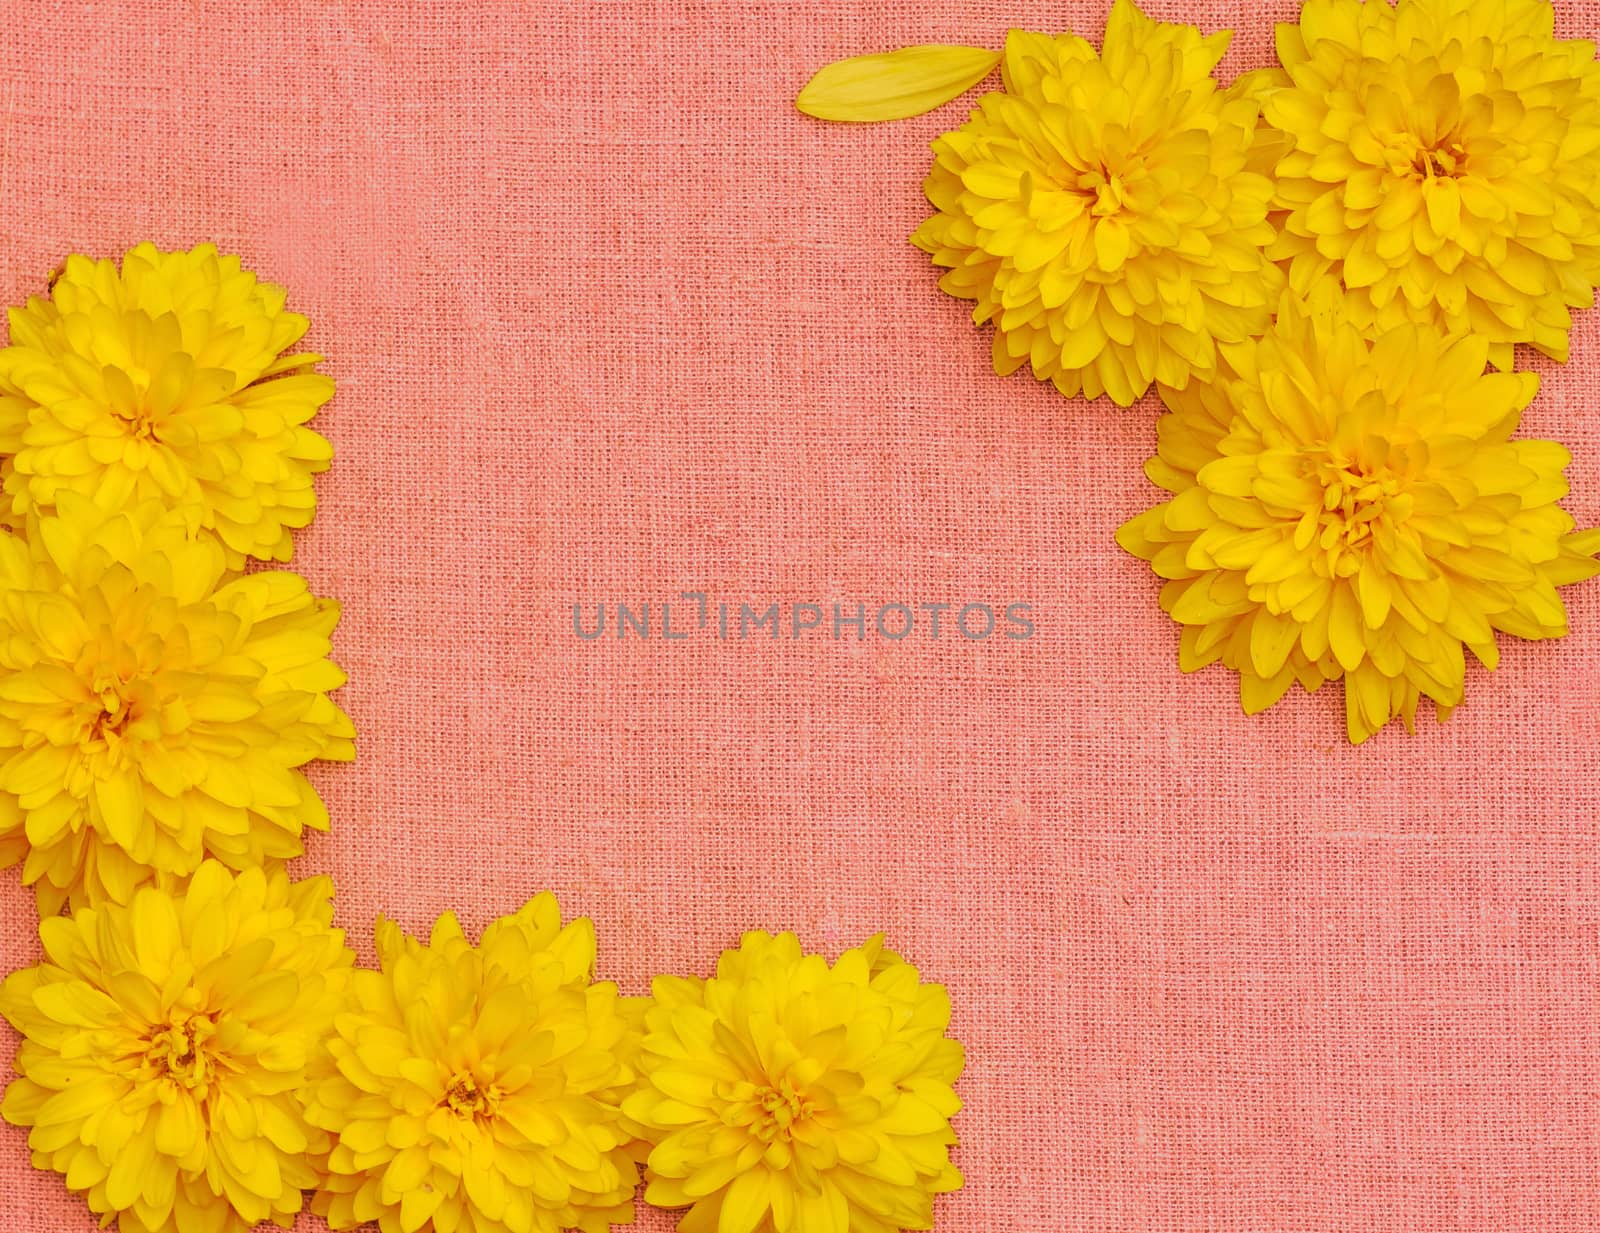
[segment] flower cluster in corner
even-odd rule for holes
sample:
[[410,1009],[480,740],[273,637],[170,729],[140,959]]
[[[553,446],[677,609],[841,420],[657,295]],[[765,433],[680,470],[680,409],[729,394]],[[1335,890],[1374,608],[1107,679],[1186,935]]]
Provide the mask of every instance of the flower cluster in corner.
[[[44,962],[11,974],[0,989],[0,1012],[23,1036],[0,1115],[28,1131],[34,1167],[56,1173],[119,1233],[244,1233],[266,1222],[288,1229],[308,1206],[338,1231],[375,1221],[383,1233],[599,1233],[632,1220],[641,1162],[652,1160],[651,1202],[687,1208],[686,1233],[726,1206],[721,1233],[841,1233],[931,1228],[933,1195],[960,1185],[948,1155],[962,1050],[947,1038],[949,998],[875,940],[830,967],[787,936],[725,956],[717,980],[661,979],[664,1022],[596,976],[596,936],[586,917],[564,924],[555,897],[543,893],[469,942],[452,912],[439,917],[426,944],[378,919],[378,971],[359,969],[333,921],[328,878],[290,881],[283,864],[329,816],[300,768],[312,760],[353,758],[354,726],[330,696],[346,679],[329,657],[339,608],[287,570],[243,570],[248,560],[283,561],[314,508],[311,479],[330,459],[327,442],[304,425],[333,392],[310,354],[284,354],[307,330],[283,296],[208,245],[172,254],[141,244],[116,263],[70,257],[51,294],[11,313],[12,344],[0,352],[0,585],[0,868],[20,863],[40,909]],[[683,1131],[672,1093],[730,1068],[759,1127],[737,1138]],[[723,1034],[693,1016],[685,991],[741,988]],[[713,1116],[726,1095],[718,1085],[691,1118]],[[687,1141],[698,1158],[691,1175],[671,1166]]]
[[[984,95],[963,126],[937,138],[925,193],[936,211],[911,237],[943,270],[941,289],[976,303],[975,322],[993,324],[993,365],[1003,376],[1025,365],[1062,392],[1131,404],[1154,389],[1169,408],[1148,472],[1174,499],[1126,524],[1118,539],[1166,580],[1160,603],[1183,628],[1179,664],[1189,671],[1217,661],[1238,672],[1245,711],[1271,706],[1296,680],[1309,690],[1341,678],[1350,740],[1360,742],[1397,717],[1409,727],[1424,696],[1442,720],[1464,699],[1464,649],[1494,668],[1497,634],[1553,639],[1568,631],[1557,587],[1599,573],[1600,535],[1579,533],[1559,506],[1568,454],[1555,442],[1510,440],[1538,381],[1511,373],[1519,343],[1564,362],[1573,310],[1592,306],[1600,274],[1600,70],[1593,42],[1557,39],[1547,0],[1306,0],[1298,22],[1278,26],[1279,67],[1245,73],[1224,89],[1211,77],[1228,37],[1147,19],[1131,0],[1115,0],[1099,55],[1082,38],[1011,31],[1001,54],[1002,88]],[[796,100],[801,110],[831,121],[903,118],[947,102],[982,78],[980,48],[918,47],[824,67]]]
[[328,442],[304,426],[334,392],[315,355],[291,353],[308,322],[284,309],[285,295],[209,245],[172,253],[141,243],[117,262],[71,256],[45,295],[10,313],[10,340],[0,357],[0,855],[0,867],[18,864],[37,901],[46,960],[6,979],[0,1010],[23,1036],[0,1115],[27,1129],[35,1167],[58,1172],[103,1223],[127,1233],[244,1233],[263,1222],[292,1226],[330,1143],[306,1118],[302,1092],[344,1001],[354,957],[331,924],[330,881],[289,881],[282,862],[301,853],[303,830],[327,828],[327,813],[301,768],[315,759],[351,759],[355,728],[330,695],[345,681],[329,654],[340,607],[288,570],[245,570],[250,561],[285,562],[314,509],[312,478],[332,457]]

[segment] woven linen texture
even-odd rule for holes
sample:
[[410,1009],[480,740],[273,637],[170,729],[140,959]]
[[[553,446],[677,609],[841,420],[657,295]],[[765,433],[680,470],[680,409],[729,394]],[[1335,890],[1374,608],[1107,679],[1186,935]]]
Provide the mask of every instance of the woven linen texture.
[[[795,114],[790,100],[814,68],[837,57],[920,42],[999,43],[1008,25],[1101,34],[1104,0],[736,0],[571,4],[10,0],[0,31],[0,290],[9,304],[39,292],[64,254],[213,241],[289,291],[340,390],[317,424],[338,450],[293,565],[347,607],[335,641],[360,739],[356,764],[313,771],[336,822],[296,867],[337,878],[337,914],[369,962],[375,912],[418,928],[451,906],[473,930],[546,886],[599,925],[602,975],[639,994],[656,970],[705,971],[746,927],[788,927],[830,954],[879,929],[955,997],[955,1030],[969,1048],[958,1158],[969,1184],[936,1207],[941,1232],[1593,1230],[1600,1215],[1600,584],[1570,589],[1571,638],[1542,646],[1507,641],[1501,670],[1473,673],[1455,719],[1348,747],[1337,687],[1246,720],[1228,672],[1182,676],[1152,575],[1113,544],[1114,527],[1161,495],[1140,474],[1154,443],[1154,399],[1125,412],[989,371],[989,342],[905,239],[922,217],[928,140],[962,119],[969,100],[897,125],[830,127]],[[735,604],[1031,603],[1038,633],[1027,641],[827,636],[579,641],[571,605],[671,599],[687,589]],[[1524,431],[1572,446],[1570,511],[1600,521],[1600,313],[1588,314],[1525,417]],[[57,1177],[30,1170],[21,1131],[0,1128],[0,1222],[16,1233],[78,1233],[94,1224]],[[1152,15],[1239,30],[1222,75],[1270,62],[1273,25],[1293,4],[1153,2]],[[34,906],[12,870],[0,877],[0,966],[36,961]],[[1570,38],[1600,31],[1600,3],[1559,3],[1557,29]]]

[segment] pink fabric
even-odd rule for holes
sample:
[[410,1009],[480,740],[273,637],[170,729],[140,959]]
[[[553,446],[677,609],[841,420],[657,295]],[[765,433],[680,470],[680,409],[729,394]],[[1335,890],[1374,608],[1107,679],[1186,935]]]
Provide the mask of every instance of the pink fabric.
[[[1475,673],[1456,719],[1349,748],[1337,689],[1244,719],[1228,673],[1183,678],[1151,575],[1112,543],[1114,527],[1157,497],[1139,471],[1154,442],[1153,409],[1067,402],[1025,377],[996,379],[981,335],[911,246],[930,137],[960,121],[965,104],[895,126],[831,128],[796,115],[790,99],[814,67],[847,54],[925,41],[998,42],[1008,24],[1100,34],[1104,0],[872,0],[473,4],[180,0],[12,0],[0,49],[0,292],[9,304],[38,291],[64,254],[214,240],[290,291],[340,390],[320,424],[339,452],[294,564],[347,608],[336,641],[361,742],[355,765],[316,771],[336,822],[299,867],[336,876],[338,914],[368,957],[375,911],[418,927],[449,905],[475,927],[547,886],[600,926],[602,974],[639,993],[655,970],[703,970],[748,926],[790,927],[830,953],[878,929],[952,993],[970,1060],[959,1127],[968,1186],[936,1208],[943,1233],[1019,1230],[1591,1230],[1600,1218],[1600,584],[1569,591],[1574,635],[1558,645],[1509,644],[1498,674]],[[1032,601],[1033,639],[576,640],[570,605],[668,599],[687,589],[744,602]],[[1600,521],[1600,314],[1587,315],[1524,426],[1573,446],[1571,511]],[[0,1132],[0,1210],[18,1233],[75,1233],[93,1225],[9,1127]],[[1225,73],[1264,63],[1290,3],[1161,3],[1152,13],[1240,30]],[[33,900],[0,874],[0,966],[35,960]],[[1600,30],[1600,2],[1560,3],[1557,23],[1569,37]]]

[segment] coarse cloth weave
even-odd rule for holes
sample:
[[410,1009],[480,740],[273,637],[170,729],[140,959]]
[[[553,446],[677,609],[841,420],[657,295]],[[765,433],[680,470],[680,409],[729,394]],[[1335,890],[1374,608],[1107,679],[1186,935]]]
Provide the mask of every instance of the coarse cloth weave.
[[[8,0],[0,31],[0,294],[20,304],[66,255],[214,241],[288,292],[339,391],[316,423],[337,449],[292,566],[345,605],[335,644],[359,738],[356,763],[312,769],[335,822],[295,868],[336,878],[336,915],[369,963],[375,913],[420,930],[448,907],[473,931],[545,887],[598,924],[601,976],[641,994],[656,971],[704,972],[748,928],[789,929],[829,956],[877,931],[951,993],[967,1056],[957,1158],[968,1184],[935,1206],[940,1233],[1422,1233],[1433,1230],[1589,1233],[1600,1218],[1600,582],[1567,591],[1573,634],[1559,643],[1505,643],[1498,672],[1473,671],[1458,715],[1348,746],[1337,685],[1246,719],[1226,670],[1184,676],[1150,569],[1116,548],[1115,527],[1162,496],[1143,476],[1159,408],[1066,400],[1026,375],[995,377],[988,339],[906,238],[923,217],[929,140],[963,120],[971,99],[896,125],[830,126],[796,114],[791,99],[815,68],[843,56],[931,41],[999,46],[1009,25],[1101,37],[1105,0],[883,0],[474,3]],[[1600,522],[1600,313],[1587,313],[1525,418],[1523,432],[1572,447],[1570,512]],[[832,615],[890,604],[1031,603],[1032,638],[940,636],[831,635]],[[13,1233],[78,1233],[95,1225],[58,1177],[30,1169],[21,1130],[0,1129],[0,1224]],[[1221,76],[1266,64],[1292,4],[1152,2],[1152,16],[1238,30]],[[821,632],[718,636],[718,603],[822,607]],[[14,869],[0,876],[0,968],[36,961],[35,910]],[[653,638],[575,637],[572,607],[652,604]],[[1593,38],[1600,4],[1561,2],[1558,32]],[[688,638],[658,636],[664,600]],[[672,1218],[643,1210],[638,1227],[660,1233]]]

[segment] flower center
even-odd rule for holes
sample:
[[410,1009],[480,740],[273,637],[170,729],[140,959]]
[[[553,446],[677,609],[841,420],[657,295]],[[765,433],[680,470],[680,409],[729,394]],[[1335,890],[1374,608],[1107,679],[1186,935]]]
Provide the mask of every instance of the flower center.
[[1315,512],[1315,536],[1318,547],[1328,555],[1331,576],[1350,576],[1359,568],[1360,555],[1366,553],[1393,523],[1407,519],[1414,501],[1404,490],[1404,481],[1387,464],[1371,465],[1354,460],[1335,450],[1329,450],[1314,461],[1312,469],[1323,491],[1323,509]]
[[131,366],[120,370],[126,381],[110,391],[110,411],[122,424],[127,436],[147,440],[156,436],[157,418],[149,405],[149,388],[152,375],[143,367]]
[[1112,171],[1102,162],[1100,167],[1081,172],[1075,178],[1072,186],[1080,195],[1093,200],[1090,210],[1091,215],[1097,217],[1109,217],[1120,213],[1125,207],[1126,184],[1122,175]]
[[186,1089],[203,1089],[208,1085],[215,1070],[215,1061],[204,1046],[217,1032],[217,1024],[211,1016],[179,1012],[179,1016],[167,1027],[152,1036],[145,1057],[157,1072],[167,1075]]
[[1466,150],[1458,136],[1452,134],[1442,136],[1431,142],[1409,135],[1397,142],[1390,155],[1391,171],[1400,176],[1413,175],[1423,180],[1452,179],[1465,174]]
[[84,743],[112,745],[121,739],[133,716],[131,705],[115,687],[107,686],[103,687],[97,686],[100,709],[92,713],[83,738]]
[[128,730],[147,709],[148,702],[141,703],[142,690],[122,673],[110,666],[79,668],[86,674],[89,696],[77,707],[79,748],[86,753],[101,751],[115,755],[128,738]]
[[475,1076],[469,1072],[463,1071],[454,1075],[440,1104],[458,1117],[465,1119],[475,1119],[481,1117],[492,1117],[497,1113],[502,1093],[496,1084],[480,1084]]
[[756,1093],[756,1113],[753,1128],[759,1137],[767,1141],[790,1138],[794,1126],[809,1116],[813,1108],[812,1103],[796,1090],[790,1081],[786,1078]]
[[113,408],[113,412],[122,423],[128,436],[136,439],[149,440],[155,436],[155,425],[153,417],[144,407],[134,409]]

